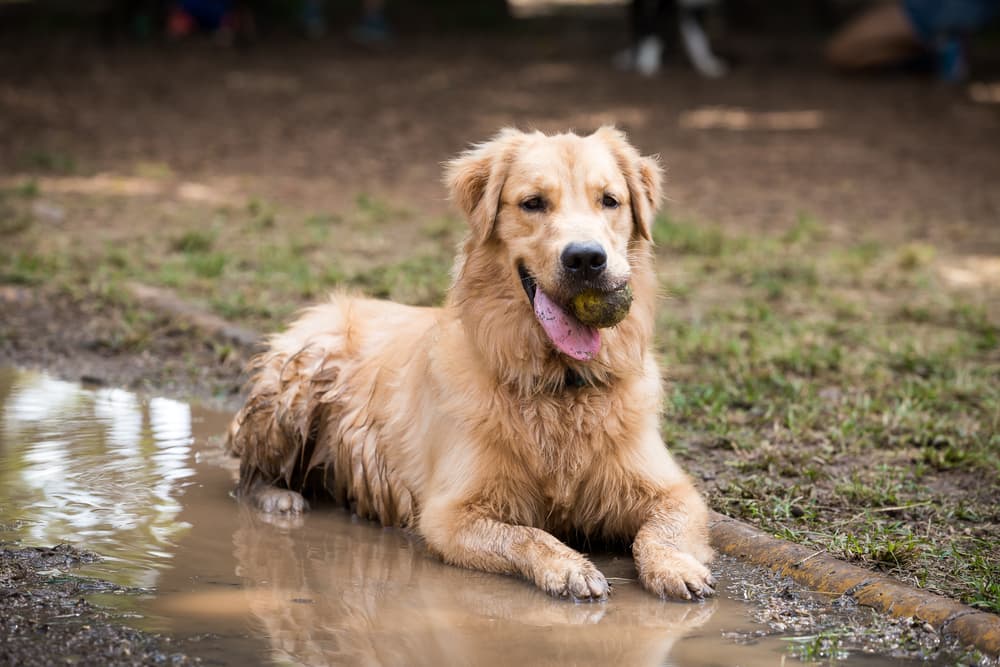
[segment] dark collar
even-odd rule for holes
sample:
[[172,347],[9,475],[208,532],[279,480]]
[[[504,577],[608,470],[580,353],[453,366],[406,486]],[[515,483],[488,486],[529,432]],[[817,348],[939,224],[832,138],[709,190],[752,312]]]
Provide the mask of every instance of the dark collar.
[[570,387],[575,388],[581,388],[589,385],[586,379],[574,370],[571,368],[567,368],[565,372],[564,381],[564,386],[568,388]]

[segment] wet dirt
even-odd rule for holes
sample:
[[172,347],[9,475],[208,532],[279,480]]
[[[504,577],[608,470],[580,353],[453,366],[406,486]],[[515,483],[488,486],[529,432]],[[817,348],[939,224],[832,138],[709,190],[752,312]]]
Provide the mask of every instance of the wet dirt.
[[938,664],[953,664],[956,654],[937,652],[934,633],[881,621],[872,614],[725,558],[714,565],[721,582],[719,598],[700,604],[669,603],[654,598],[639,588],[631,559],[624,553],[592,555],[615,587],[611,601],[601,604],[576,604],[554,600],[519,580],[449,567],[433,559],[413,536],[360,520],[337,508],[320,508],[300,520],[269,520],[238,505],[231,495],[236,465],[220,451],[228,414],[112,388],[87,388],[36,373],[0,369],[0,600],[1,664],[181,664],[192,660],[214,665],[281,664],[537,665],[574,664],[777,665],[796,659],[842,661],[846,664],[903,665],[926,653]]
[[21,666],[61,664],[84,665],[187,665],[196,662],[179,652],[170,639],[142,632],[122,623],[112,609],[94,605],[84,597],[100,594],[113,596],[129,594],[129,589],[99,579],[74,576],[73,571],[83,563],[95,562],[99,557],[63,543],[54,547],[27,547],[17,548],[0,541],[0,664]]
[[225,345],[170,313],[148,311],[150,336],[137,346],[121,341],[122,322],[129,317],[127,308],[93,300],[80,300],[54,289],[0,285],[0,365],[12,364],[43,369],[56,376],[94,386],[118,386],[141,392],[197,399],[233,410],[239,406],[242,370],[254,349],[247,346]]

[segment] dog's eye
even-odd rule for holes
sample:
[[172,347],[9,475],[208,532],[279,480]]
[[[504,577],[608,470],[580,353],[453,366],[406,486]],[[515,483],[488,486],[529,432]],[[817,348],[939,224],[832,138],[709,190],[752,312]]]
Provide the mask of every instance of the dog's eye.
[[603,207],[613,209],[618,208],[619,204],[618,200],[613,196],[608,194],[604,194],[602,199],[602,203]]
[[523,200],[520,204],[521,209],[530,212],[535,212],[544,211],[546,204],[543,198],[539,196],[532,196]]

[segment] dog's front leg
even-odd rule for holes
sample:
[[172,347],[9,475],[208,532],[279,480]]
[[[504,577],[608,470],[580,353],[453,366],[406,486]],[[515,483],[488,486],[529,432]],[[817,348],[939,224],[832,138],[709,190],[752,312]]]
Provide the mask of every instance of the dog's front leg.
[[543,530],[532,527],[507,524],[489,517],[485,510],[464,504],[450,503],[437,503],[425,507],[420,520],[420,530],[428,546],[446,562],[468,568],[496,573],[521,575],[551,595],[585,601],[605,600],[611,589],[604,575],[586,558]]
[[641,583],[649,591],[665,598],[697,600],[714,594],[715,580],[706,564],[711,561],[713,554],[707,539],[707,508],[692,485],[682,483],[658,495],[635,538],[632,549]]

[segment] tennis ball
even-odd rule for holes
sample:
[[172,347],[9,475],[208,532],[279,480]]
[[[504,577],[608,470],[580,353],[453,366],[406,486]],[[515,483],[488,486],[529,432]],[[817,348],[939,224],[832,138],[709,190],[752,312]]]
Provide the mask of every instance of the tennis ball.
[[612,292],[602,292],[595,290],[585,290],[575,296],[571,302],[572,312],[580,322],[588,326],[596,328],[605,328],[614,326],[624,319],[628,313],[633,296],[630,286],[626,285],[621,288]]

